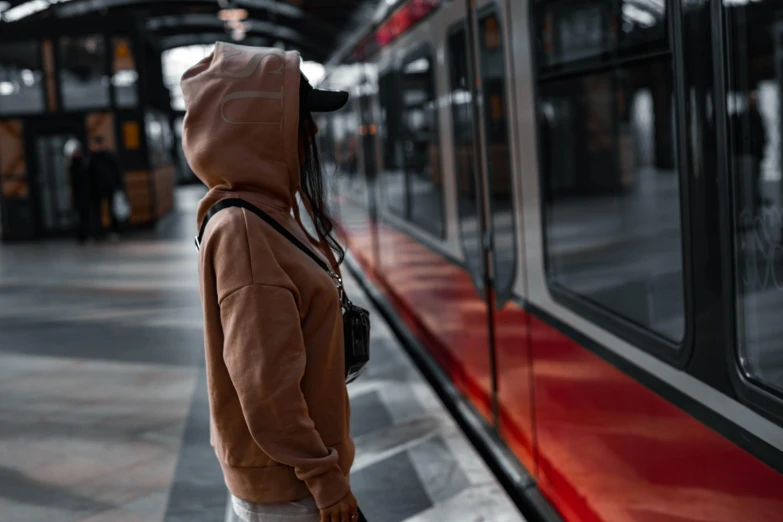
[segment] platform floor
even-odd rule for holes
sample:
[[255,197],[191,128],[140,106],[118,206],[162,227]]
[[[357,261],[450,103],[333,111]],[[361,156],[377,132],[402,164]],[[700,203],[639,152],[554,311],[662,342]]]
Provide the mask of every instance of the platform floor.
[[[195,250],[192,244],[193,217],[202,189],[188,188],[177,191],[177,210],[154,230],[125,237],[120,243],[79,246],[67,239],[0,246],[0,521],[6,522],[217,522],[233,520],[223,479],[209,443],[207,402]],[[352,400],[352,431],[358,449],[351,481],[363,510],[371,522],[511,522],[523,519],[400,346],[379,313],[373,313],[373,360],[366,374],[349,388]],[[360,288],[349,276],[347,285],[355,302],[373,309]]]

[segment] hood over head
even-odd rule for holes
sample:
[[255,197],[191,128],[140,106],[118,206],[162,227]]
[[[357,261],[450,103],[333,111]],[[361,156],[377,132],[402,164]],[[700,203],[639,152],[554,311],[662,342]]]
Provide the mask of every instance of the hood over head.
[[198,215],[199,224],[208,209],[216,202],[227,197],[239,197],[252,203],[275,207],[288,212],[293,207],[300,180],[300,168],[298,151],[299,117],[300,56],[298,52],[267,48],[250,47],[218,42],[213,53],[189,69],[183,76],[181,83],[187,110],[183,125],[183,150],[190,165],[197,177],[211,189],[200,205]]

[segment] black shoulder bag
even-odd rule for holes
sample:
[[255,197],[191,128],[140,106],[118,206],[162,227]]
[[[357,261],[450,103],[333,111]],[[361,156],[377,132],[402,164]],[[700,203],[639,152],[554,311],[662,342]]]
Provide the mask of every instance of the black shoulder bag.
[[338,290],[342,311],[344,331],[345,366],[346,382],[350,383],[357,378],[369,360],[370,326],[369,311],[355,305],[349,300],[344,288],[342,278],[329,268],[327,264],[292,234],[264,211],[242,199],[234,198],[228,198],[220,201],[210,208],[203,221],[198,235],[195,240],[198,251],[208,222],[217,212],[230,207],[237,207],[245,209],[253,213],[266,222],[289,241],[307,255],[332,278]]

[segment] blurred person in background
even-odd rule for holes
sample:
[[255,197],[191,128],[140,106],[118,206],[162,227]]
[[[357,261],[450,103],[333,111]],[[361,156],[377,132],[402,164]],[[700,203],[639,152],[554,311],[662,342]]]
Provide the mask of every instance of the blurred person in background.
[[109,239],[114,242],[118,241],[120,230],[120,218],[117,213],[114,203],[115,194],[119,192],[125,194],[124,173],[115,154],[108,149],[102,136],[95,136],[91,143],[91,152],[88,164],[88,171],[92,189],[92,202],[95,219],[94,225],[100,239],[104,239],[106,235],[103,225],[103,211],[104,205],[108,205],[110,220],[110,232]]
[[96,231],[94,228],[93,207],[92,184],[87,168],[87,162],[83,152],[82,144],[77,139],[66,144],[69,149],[69,171],[73,206],[76,211],[77,222],[76,231],[77,238],[80,243],[84,243],[89,237],[93,237]]
[[759,215],[765,203],[763,184],[762,163],[764,159],[767,140],[766,131],[763,118],[758,106],[758,91],[752,91],[749,96],[749,101],[747,118],[748,118],[750,134],[750,154],[753,160],[752,163],[753,203],[755,208],[755,214]]
[[747,103],[743,109],[732,117],[733,140],[734,154],[737,159],[740,174],[737,178],[742,185],[739,189],[742,196],[744,226],[754,228],[756,220],[761,214],[762,209],[766,202],[764,198],[762,164],[764,159],[767,142],[767,135],[762,114],[759,109],[757,91],[753,90],[748,95]]
[[[300,54],[276,49],[245,47],[219,42],[212,54],[188,70],[181,81],[187,109],[183,127],[183,146],[189,165],[210,190],[200,204],[197,219],[199,230],[208,214],[210,218],[202,236],[199,259],[212,430],[211,440],[230,490],[235,514],[246,522],[359,522],[359,512],[348,478],[355,451],[350,433],[341,304],[334,279],[273,227],[245,208],[229,207],[213,214],[208,211],[222,199],[239,198],[263,210],[337,273],[345,252],[332,235],[333,225],[326,208],[323,176],[314,139],[317,129],[310,112],[338,110],[347,102],[347,93],[314,90],[300,71]],[[309,234],[301,220],[299,199],[315,233]]]

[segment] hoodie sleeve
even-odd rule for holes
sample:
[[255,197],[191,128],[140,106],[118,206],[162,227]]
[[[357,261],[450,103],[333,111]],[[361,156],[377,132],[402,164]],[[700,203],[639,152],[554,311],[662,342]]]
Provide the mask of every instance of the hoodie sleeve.
[[326,447],[309,415],[308,408],[300,386],[305,371],[306,355],[297,305],[293,293],[286,288],[260,284],[250,284],[233,292],[223,299],[220,306],[224,335],[224,359],[239,398],[245,419],[255,442],[274,460],[294,468],[297,477],[306,483],[319,508],[329,507],[342,499],[350,491],[348,481],[338,464],[337,449]]

